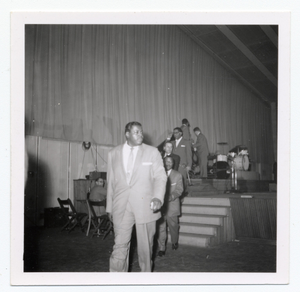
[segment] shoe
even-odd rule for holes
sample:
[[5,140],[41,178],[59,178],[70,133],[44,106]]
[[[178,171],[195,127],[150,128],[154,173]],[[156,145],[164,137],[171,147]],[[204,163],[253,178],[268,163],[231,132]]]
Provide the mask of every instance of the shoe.
[[172,250],[177,250],[178,248],[178,243],[174,243],[176,244],[172,244]]
[[165,255],[165,251],[159,251],[158,254],[159,257],[161,257]]

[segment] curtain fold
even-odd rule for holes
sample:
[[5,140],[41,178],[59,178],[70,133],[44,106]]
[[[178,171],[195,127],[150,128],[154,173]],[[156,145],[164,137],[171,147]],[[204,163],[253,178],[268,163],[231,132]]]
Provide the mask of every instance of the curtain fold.
[[[25,102],[26,134],[70,141],[88,141],[103,145],[116,145],[124,141],[124,127],[127,122],[137,120],[143,124],[146,143],[157,146],[164,140],[168,132],[180,125],[183,118],[187,118],[191,124],[191,132],[194,127],[198,126],[207,138],[210,152],[227,151],[237,145],[247,145],[252,160],[263,163],[273,163],[274,159],[271,131],[271,109],[263,103],[176,26],[157,25],[25,25]],[[227,148],[220,148],[217,142],[227,142]]]

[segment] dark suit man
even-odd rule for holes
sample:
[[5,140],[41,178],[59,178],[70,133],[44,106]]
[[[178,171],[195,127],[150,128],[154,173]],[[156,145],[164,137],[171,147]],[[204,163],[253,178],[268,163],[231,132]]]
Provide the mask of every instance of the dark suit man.
[[189,140],[184,140],[182,136],[182,130],[179,126],[173,129],[173,134],[175,138],[175,141],[172,141],[173,147],[173,153],[179,156],[180,158],[180,162],[178,170],[182,175],[183,176],[184,190],[186,187],[186,181],[187,173],[190,169],[191,171],[192,163],[192,151],[191,144]]
[[168,156],[172,157],[174,162],[173,167],[174,170],[178,171],[179,166],[180,162],[180,157],[177,155],[173,153],[172,154],[173,149],[173,145],[171,141],[165,141],[163,149],[165,150],[162,153],[162,158],[166,158],[164,157]]
[[181,127],[182,131],[182,135],[183,139],[187,140],[191,140],[191,136],[189,127],[190,127],[189,121],[185,118],[182,121],[182,125]]
[[208,145],[206,137],[202,134],[199,127],[194,128],[194,132],[197,138],[196,143],[192,145],[197,153],[198,160],[198,164],[200,168],[200,176],[203,178],[207,178],[207,166],[208,160],[207,158],[209,154]]
[[158,242],[159,249],[158,256],[162,256],[165,255],[165,248],[167,236],[166,224],[168,224],[169,229],[171,237],[172,247],[175,251],[178,247],[179,228],[178,221],[178,217],[180,214],[180,202],[179,198],[183,192],[183,188],[182,175],[177,171],[172,169],[173,165],[173,161],[172,157],[164,157],[164,163],[168,178],[167,183],[165,198],[163,206],[161,210],[163,216],[158,220],[159,227]]
[[153,240],[156,229],[156,222],[161,216],[160,212],[156,212],[161,208],[164,199],[167,177],[163,166],[163,162],[160,154],[156,148],[142,143],[143,139],[143,132],[141,124],[137,122],[131,122],[126,125],[125,129],[126,143],[116,147],[109,152],[108,157],[107,175],[108,177],[107,202],[106,211],[112,219],[114,225],[115,241],[112,253],[110,259],[110,272],[127,272],[128,268],[129,252],[133,225],[136,225],[139,264],[142,272],[152,272],[152,254]]

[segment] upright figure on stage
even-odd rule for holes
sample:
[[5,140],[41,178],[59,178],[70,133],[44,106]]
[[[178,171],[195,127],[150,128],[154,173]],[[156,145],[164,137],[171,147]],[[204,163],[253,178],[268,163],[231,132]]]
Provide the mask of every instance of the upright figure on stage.
[[182,121],[181,130],[182,128],[182,133],[183,133],[182,135],[183,139],[187,140],[191,140],[190,126],[189,122],[185,117]]
[[173,147],[173,153],[179,156],[180,158],[180,162],[178,170],[182,175],[183,177],[184,190],[186,191],[186,185],[187,172],[191,170],[192,164],[192,153],[191,142],[188,140],[184,140],[182,136],[182,130],[179,126],[173,129],[173,134],[175,138],[175,141],[172,141]]
[[200,174],[201,178],[207,178],[207,166],[208,160],[207,158],[209,154],[208,145],[206,137],[202,134],[199,127],[195,127],[194,130],[194,132],[197,138],[196,143],[193,144],[194,150],[196,151],[198,159],[198,164],[200,168]]

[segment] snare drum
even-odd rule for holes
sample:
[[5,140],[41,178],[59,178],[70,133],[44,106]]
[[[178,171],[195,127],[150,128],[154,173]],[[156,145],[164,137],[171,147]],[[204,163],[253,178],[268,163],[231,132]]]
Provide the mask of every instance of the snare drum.
[[235,169],[240,170],[242,170],[247,171],[249,168],[249,159],[247,155],[239,155],[234,158],[234,161]]
[[222,161],[227,162],[227,155],[224,155],[221,154],[217,155],[217,162],[218,162]]

